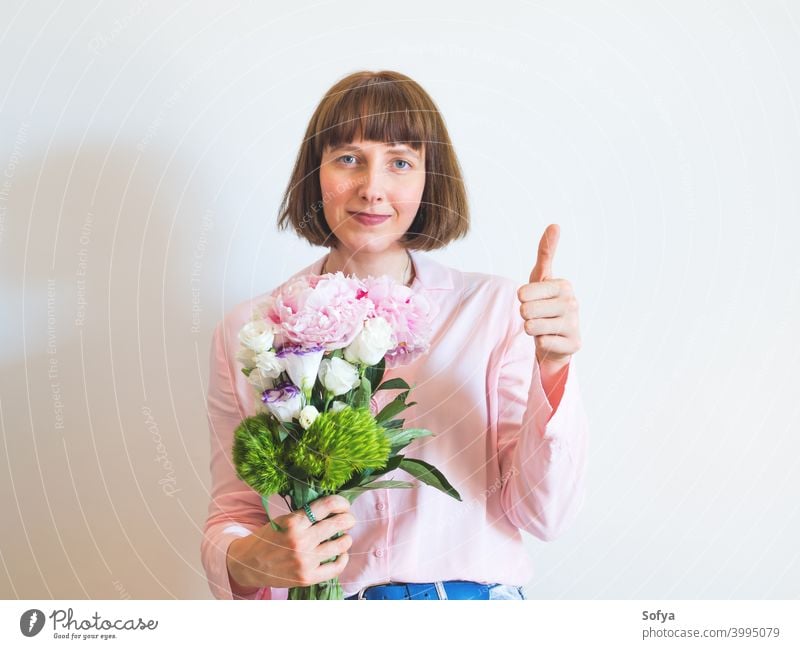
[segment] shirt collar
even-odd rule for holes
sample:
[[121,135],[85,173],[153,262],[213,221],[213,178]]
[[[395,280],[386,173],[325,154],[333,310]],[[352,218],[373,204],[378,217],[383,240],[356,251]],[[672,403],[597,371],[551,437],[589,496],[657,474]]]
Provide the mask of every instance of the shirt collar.
[[[411,288],[421,288],[425,290],[452,290],[454,286],[451,269],[418,250],[409,250],[415,272],[415,278]],[[291,279],[307,274],[320,274],[327,255],[327,253],[310,265],[293,275]]]

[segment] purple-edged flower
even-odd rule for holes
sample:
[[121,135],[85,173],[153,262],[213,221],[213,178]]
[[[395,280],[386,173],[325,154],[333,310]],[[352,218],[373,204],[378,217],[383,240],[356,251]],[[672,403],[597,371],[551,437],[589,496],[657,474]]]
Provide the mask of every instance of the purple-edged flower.
[[315,383],[322,358],[326,349],[321,345],[306,347],[295,345],[285,345],[275,356],[280,359],[286,372],[293,383],[300,388],[308,401],[311,397],[311,392]]
[[262,400],[268,410],[280,421],[292,421],[292,419],[297,418],[302,408],[302,396],[298,387],[289,382],[286,382],[274,388],[266,390],[262,393]]

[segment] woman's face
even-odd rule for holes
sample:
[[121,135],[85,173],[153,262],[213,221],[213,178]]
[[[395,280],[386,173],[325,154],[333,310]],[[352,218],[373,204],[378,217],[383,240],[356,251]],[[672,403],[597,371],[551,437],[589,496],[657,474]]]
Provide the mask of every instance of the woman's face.
[[[424,148],[418,153],[407,145],[358,140],[334,149],[328,147],[324,150],[320,170],[320,179],[325,220],[338,241],[337,248],[343,247],[352,252],[379,252],[398,247],[397,241],[403,236],[413,222],[419,208],[425,184],[425,159]],[[383,216],[372,223],[359,221],[357,213]]]

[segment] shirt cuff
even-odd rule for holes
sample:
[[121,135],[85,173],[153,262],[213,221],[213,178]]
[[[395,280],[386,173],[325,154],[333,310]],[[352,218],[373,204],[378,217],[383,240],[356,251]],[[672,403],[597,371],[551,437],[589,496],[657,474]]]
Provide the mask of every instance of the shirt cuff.
[[581,407],[579,388],[575,367],[575,359],[571,358],[560,380],[561,385],[554,390],[563,390],[558,404],[554,409],[547,396],[542,381],[539,363],[535,361],[534,375],[531,384],[531,392],[528,403],[538,403],[542,404],[537,415],[544,430],[542,439],[558,439],[570,434],[568,430],[574,426],[574,410]]

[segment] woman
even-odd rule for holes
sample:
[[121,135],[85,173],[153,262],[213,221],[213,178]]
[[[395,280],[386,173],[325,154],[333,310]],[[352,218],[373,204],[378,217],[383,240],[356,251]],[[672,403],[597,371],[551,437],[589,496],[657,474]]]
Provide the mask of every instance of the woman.
[[[202,545],[202,559],[215,598],[282,599],[290,586],[305,585],[338,576],[349,598],[495,599],[524,598],[521,586],[532,577],[520,530],[551,541],[573,521],[583,501],[588,428],[571,359],[580,346],[576,300],[568,281],[549,277],[559,227],[549,225],[540,243],[536,264],[526,285],[519,287],[510,279],[445,267],[421,252],[443,247],[468,233],[468,207],[460,169],[441,115],[429,95],[408,76],[387,71],[350,74],[329,89],[312,117],[281,207],[279,226],[292,228],[312,244],[329,247],[329,253],[293,276],[340,271],[362,277],[387,274],[425,294],[436,308],[430,353],[396,370],[414,389],[415,406],[407,412],[406,426],[429,428],[436,436],[414,442],[410,455],[436,465],[461,494],[461,503],[431,488],[366,492],[351,505],[339,495],[320,498],[311,505],[311,517],[302,510],[275,517],[285,531],[277,532],[267,523],[260,496],[236,477],[231,458],[232,433],[243,417],[254,413],[252,390],[236,365],[237,333],[262,295],[234,308],[217,327],[212,344],[208,402],[212,444],[212,497]],[[270,499],[270,512],[287,511],[282,499]]]

